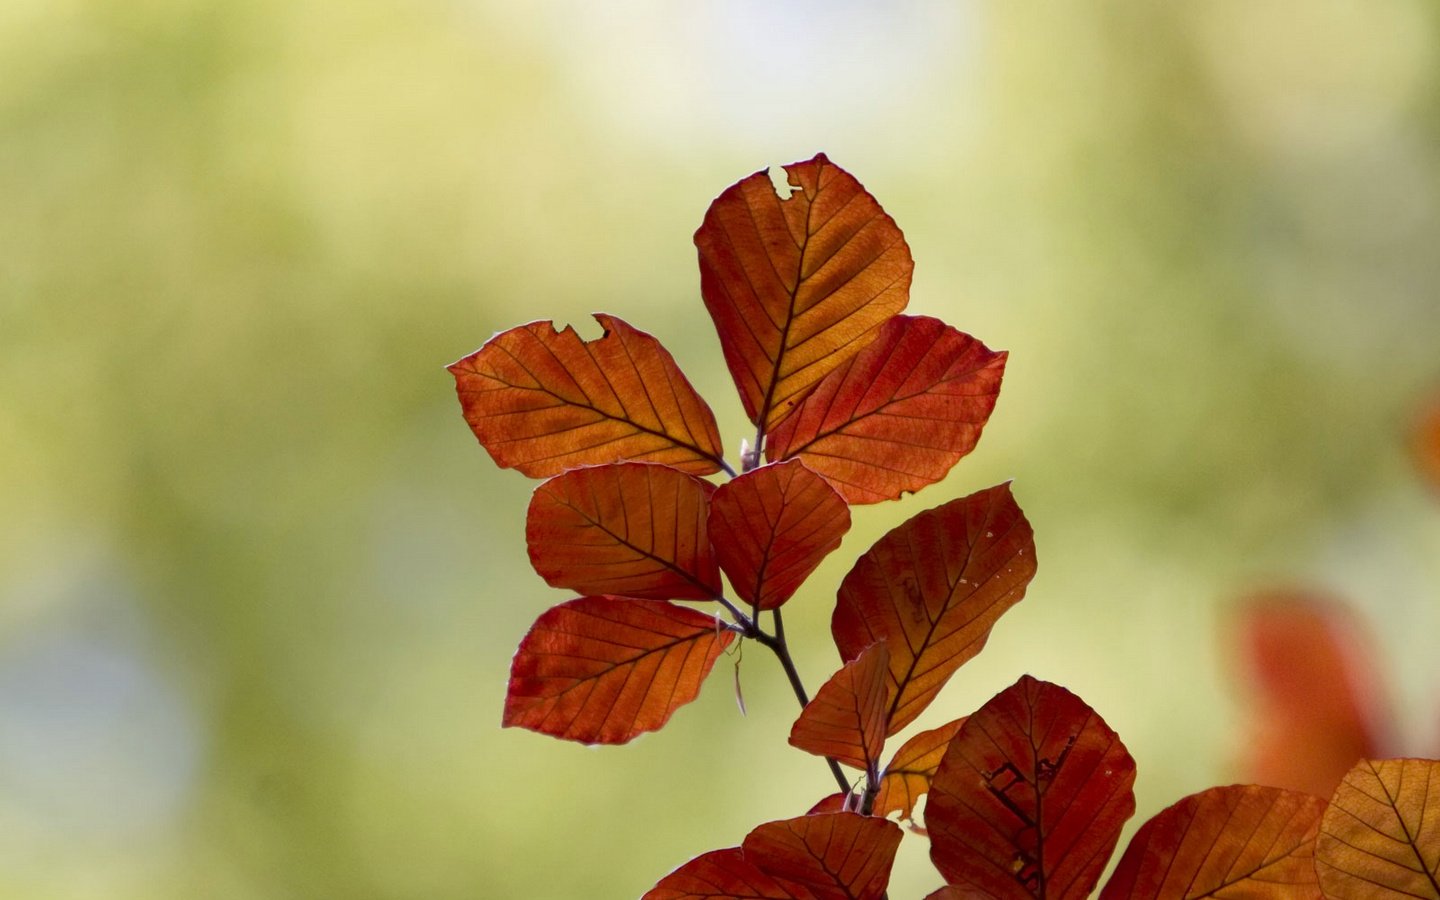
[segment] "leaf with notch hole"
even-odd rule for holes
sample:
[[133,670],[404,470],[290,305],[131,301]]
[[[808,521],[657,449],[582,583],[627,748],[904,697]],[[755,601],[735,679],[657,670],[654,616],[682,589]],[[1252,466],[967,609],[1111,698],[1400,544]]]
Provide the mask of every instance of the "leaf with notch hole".
[[609,594],[655,599],[713,599],[721,595],[719,573],[708,535],[708,505],[713,485],[666,466],[643,463],[621,463],[572,470],[549,480],[536,489],[527,513],[526,539],[533,568],[552,586],[571,589],[583,594]]
[[931,781],[944,756],[949,744],[966,720],[962,717],[938,728],[918,733],[899,748],[884,771],[873,809],[875,815],[884,816],[899,810],[902,818],[910,818],[918,801],[929,789]]
[[884,894],[901,836],[899,828],[887,820],[843,812],[806,816],[763,824],[751,831],[740,848],[710,852],[691,860],[660,881],[642,900],[879,900]]
[[1320,900],[1313,859],[1316,837],[1326,802],[1305,793],[1255,785],[1235,785],[1212,788],[1185,798],[1151,818],[1138,830],[1100,895],[1100,900],[1169,900],[1173,898],[1250,898],[1254,900]]
[[882,327],[877,337],[862,351],[829,373],[771,435],[765,450],[770,460],[797,458],[829,480],[849,503],[876,503],[916,491],[943,478],[955,463],[973,449],[996,403],[1008,354],[991,351],[981,342],[934,318],[896,316]]
[[822,478],[797,461],[762,466],[720,486],[712,498],[708,523],[718,561],[739,596],[746,602],[761,609],[774,609],[784,604],[831,551],[837,548],[850,525],[849,508],[836,491]]
[[1440,800],[1440,761],[1417,759],[1361,760],[1344,778],[1324,814],[1315,851],[1315,865],[1321,889],[1327,900],[1381,900],[1407,898],[1440,898]]
[[891,700],[888,729],[892,735],[915,719],[955,671],[979,652],[998,618],[1022,598],[1036,570],[1033,532],[1005,483],[920,513],[886,534],[857,561],[842,583],[832,621],[832,634],[844,660],[850,660],[876,641],[887,641],[890,650]]
[[497,334],[479,350],[448,367],[455,378],[462,411],[474,434],[500,467],[517,469],[529,477],[549,477],[571,468],[629,460],[663,463],[700,476],[721,470],[723,451],[714,415],[658,340],[611,315],[595,314],[605,333],[599,339],[583,342],[572,327],[557,331],[552,322],[534,322]]
[[907,304],[913,263],[900,229],[856,179],[822,155],[784,167],[794,191],[785,199],[778,197],[766,169],[727,188],[710,206],[694,240],[699,253],[702,297],[717,329],[724,355],[750,420],[768,430],[787,415],[815,383],[875,338],[879,327]]
[[971,715],[953,739],[932,782],[924,818],[931,840],[931,858],[948,883],[968,890],[986,892],[998,900],[1082,900],[1090,894],[1117,842],[1124,823],[1134,812],[1135,763],[1117,736],[1085,702],[1064,688],[1026,676]]
[[825,756],[872,774],[878,772],[878,758],[883,749],[886,733],[888,649],[884,643],[876,643],[840,669],[820,688],[794,724],[788,741],[791,745],[816,755]]
[[677,708],[694,700],[720,653],[729,645],[735,634],[717,627],[715,618],[695,610],[661,601],[596,596],[579,598],[556,606],[540,616],[522,641],[513,661],[502,725],[517,726],[560,738],[587,743],[619,744],[663,726]]

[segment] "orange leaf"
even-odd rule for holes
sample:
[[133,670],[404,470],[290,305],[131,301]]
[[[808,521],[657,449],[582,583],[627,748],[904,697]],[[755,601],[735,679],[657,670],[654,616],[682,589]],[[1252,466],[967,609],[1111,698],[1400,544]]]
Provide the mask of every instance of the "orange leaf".
[[832,633],[843,658],[849,661],[877,640],[889,643],[892,685],[888,730],[893,734],[915,719],[957,669],[980,651],[998,617],[1021,599],[1036,569],[1032,528],[1015,502],[1008,484],[1002,484],[922,512],[888,533],[859,559],[842,583],[832,621]]
[[928,791],[932,779],[948,748],[950,742],[967,719],[961,718],[935,729],[919,733],[900,747],[885,770],[874,805],[873,814],[881,817],[898,810],[905,819],[910,818],[920,797]]
[[1372,653],[1359,622],[1340,604],[1313,592],[1292,589],[1271,591],[1251,596],[1239,608],[1231,626],[1242,649],[1243,681],[1255,700],[1241,766],[1244,780],[1328,797],[1357,760],[1377,756],[1384,709]]
[[822,155],[786,166],[790,184],[799,189],[783,200],[777,195],[766,169],[730,186],[712,203],[696,236],[703,298],[717,329],[724,354],[750,420],[767,430],[783,418],[815,383],[871,341],[880,325],[906,306],[914,262],[898,227],[856,180]]
[[709,522],[718,561],[740,598],[762,610],[782,606],[829,553],[838,547],[850,524],[849,506],[825,480],[797,461],[759,467],[719,487],[712,498]]
[[849,503],[872,503],[896,498],[942,479],[956,462],[973,449],[997,399],[1008,354],[989,350],[981,342],[932,317],[896,316],[883,326],[872,344],[827,375],[770,436],[766,449],[768,459],[798,458],[831,481]]
[[547,477],[575,467],[629,460],[663,463],[700,476],[723,468],[723,451],[714,415],[688,382],[661,342],[615,317],[596,314],[606,333],[595,341],[583,342],[572,327],[557,332],[551,322],[534,322],[497,334],[479,350],[449,366],[467,423],[499,467],[517,469],[530,477]]
[[1100,900],[1168,900],[1174,898],[1229,897],[1286,900],[1320,900],[1313,860],[1315,841],[1326,801],[1306,794],[1252,784],[1213,788],[1187,797],[1156,815],[1139,829],[1100,895]]
[[1389,898],[1440,898],[1440,793],[1440,761],[1418,759],[1362,760],[1346,775],[1325,812],[1315,850],[1315,863],[1321,889],[1328,900],[1385,900]]
[[898,826],[883,819],[844,812],[806,816],[763,824],[751,831],[740,848],[717,851],[695,858],[661,880],[642,900],[809,900],[879,900],[884,894],[901,836]]
[[1440,491],[1440,395],[1435,395],[1416,418],[1411,437],[1411,449],[1416,464],[1421,474],[1433,487]]
[[1025,676],[970,716],[951,743],[933,780],[924,818],[931,838],[931,858],[950,884],[1005,900],[1081,900],[1089,895],[1117,842],[1124,822],[1133,814],[1135,764],[1114,732],[1080,698],[1060,687]]
[[791,745],[814,754],[828,757],[862,770],[875,777],[878,772],[878,758],[883,749],[886,732],[888,650],[884,643],[876,643],[844,666],[823,685],[802,712],[792,728],[789,740]]
[[522,642],[513,660],[502,725],[518,726],[557,737],[587,743],[623,744],[643,732],[660,729],[677,708],[694,700],[718,656],[733,641],[733,632],[717,628],[715,619],[698,611],[660,601],[599,596],[578,598],[555,607],[540,616]]
[[588,594],[608,594],[657,599],[712,599],[721,595],[719,572],[707,534],[708,499],[715,488],[708,483],[669,467],[643,463],[621,463],[573,470],[546,481],[534,492],[527,515],[526,538],[533,567],[550,585]]

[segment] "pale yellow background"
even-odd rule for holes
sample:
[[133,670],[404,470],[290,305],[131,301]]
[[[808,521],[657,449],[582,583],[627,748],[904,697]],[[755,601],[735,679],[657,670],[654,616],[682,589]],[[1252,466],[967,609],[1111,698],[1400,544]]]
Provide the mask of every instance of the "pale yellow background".
[[[920,497],[856,511],[856,529],[790,608],[800,666],[813,689],[837,663],[826,633],[835,584],[859,552],[907,514],[1009,477],[1036,527],[1040,571],[1033,588],[920,724],[964,714],[1026,671],[1070,685],[1102,712],[1138,757],[1140,816],[1231,775],[1240,719],[1232,662],[1218,637],[1225,604],[1252,584],[1298,578],[1342,592],[1373,622],[1410,753],[1435,745],[1440,607],[1440,506],[1420,489],[1399,447],[1407,415],[1440,374],[1440,10],[1428,2],[984,3],[492,3],[479,0],[3,0],[0,25],[0,896],[32,899],[634,898],[689,855],[738,842],[754,823],[799,813],[831,786],[823,764],[783,744],[796,709],[771,658],[752,646],[741,666],[749,717],[736,712],[731,659],[667,729],[624,748],[589,749],[498,727],[509,656],[533,617],[562,598],[528,570],[521,521],[531,482],[494,467],[461,421],[445,365],[509,325],[541,317],[577,323],[603,308],[662,338],[715,407],[733,455],[746,428],[699,297],[691,235],[711,197],[746,173],[824,152],[859,176],[906,231],[917,263],[911,310],[942,317],[1012,355],[999,407],[976,453]],[[891,898],[917,898],[938,884],[920,839],[906,839]]]

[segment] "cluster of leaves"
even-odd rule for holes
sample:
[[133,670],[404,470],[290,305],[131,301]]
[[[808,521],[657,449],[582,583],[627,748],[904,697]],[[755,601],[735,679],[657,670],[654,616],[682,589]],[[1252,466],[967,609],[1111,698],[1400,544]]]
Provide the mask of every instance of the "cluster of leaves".
[[[1080,898],[1092,892],[1134,807],[1135,764],[1116,735],[1092,709],[1064,688],[1025,676],[970,716],[913,736],[882,766],[886,741],[919,717],[955,671],[980,651],[1000,616],[1022,598],[1036,568],[1033,532],[1006,483],[922,511],[888,533],[858,559],[839,587],[831,632],[844,664],[810,699],[788,651],[782,609],[849,529],[851,506],[896,498],[935,482],[974,447],[997,399],[1007,357],[937,319],[904,314],[914,264],[899,228],[854,178],[821,155],[786,167],[791,193],[782,198],[762,170],[717,197],[696,234],[703,297],[754,433],[735,470],[725,459],[714,415],[657,339],[610,315],[597,315],[605,334],[592,342],[543,322],[510,329],[451,366],[466,420],[497,464],[544,480],[529,503],[526,534],[531,562],[547,583],[581,595],[540,615],[513,659],[503,723],[585,743],[622,743],[661,726],[697,693],[720,653],[737,640],[751,639],[774,652],[802,706],[789,743],[826,759],[839,788],[804,815],[758,826],[737,846],[700,855],[661,880],[645,898],[765,898],[769,900],[872,900],[883,898],[902,831],[890,817],[912,818],[922,795],[932,859],[947,883],[930,898]],[[1298,792],[1251,786],[1217,788],[1182,800],[1140,828],[1101,898],[1220,896],[1377,896],[1377,884],[1411,896],[1434,897],[1440,819],[1423,815],[1440,790],[1433,763],[1411,760],[1358,765],[1331,803]]]

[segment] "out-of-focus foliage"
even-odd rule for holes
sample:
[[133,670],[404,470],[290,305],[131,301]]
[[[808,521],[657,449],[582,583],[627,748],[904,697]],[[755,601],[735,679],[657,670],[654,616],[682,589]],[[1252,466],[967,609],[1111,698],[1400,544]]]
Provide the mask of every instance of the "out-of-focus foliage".
[[[1439,676],[1429,644],[1440,625],[1440,514],[1406,458],[1411,412],[1440,374],[1440,14],[1426,2],[1113,4],[1102,11],[1037,3],[400,3],[383,0],[11,0],[0,5],[0,676],[0,896],[22,898],[633,897],[697,851],[737,844],[756,820],[795,817],[829,786],[823,765],[784,744],[797,709],[771,659],[739,660],[750,717],[714,686],[660,735],[596,752],[498,726],[511,655],[530,621],[562,597],[530,573],[520,524],[532,483],[494,467],[458,415],[446,365],[519,320],[549,318],[597,336],[585,313],[616,308],[662,340],[704,397],[733,396],[718,341],[702,320],[693,234],[710,199],[739,173],[827,152],[885,200],[918,261],[909,312],[938,316],[1010,353],[1004,393],[980,447],[926,496],[858,510],[847,538],[785,610],[812,691],[837,662],[825,647],[834,586],[859,552],[906,515],[1012,476],[1044,561],[1029,595],[916,730],[962,716],[1026,671],[1065,684],[1097,706],[1142,764],[1138,818],[1224,778],[1235,726],[1227,660],[1213,648],[1218,601],[1259,573],[1303,576],[1353,596],[1373,625],[1409,727],[1428,737]],[[905,841],[891,886],[897,899],[934,888],[920,840]],[[748,432],[742,407],[716,406],[726,439]]]

